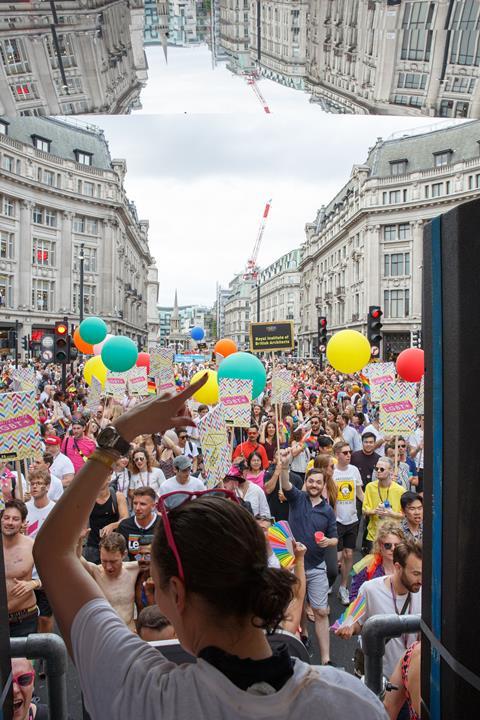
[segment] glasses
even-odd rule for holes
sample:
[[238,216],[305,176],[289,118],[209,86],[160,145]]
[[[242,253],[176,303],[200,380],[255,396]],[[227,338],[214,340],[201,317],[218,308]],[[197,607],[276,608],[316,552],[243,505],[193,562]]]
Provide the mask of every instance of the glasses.
[[43,486],[45,487],[47,485],[43,482],[31,481],[30,484],[31,487],[38,486],[40,487]]
[[341,451],[342,454],[347,455],[351,455],[352,453],[352,451],[350,450],[346,451]]
[[221,488],[209,490],[192,492],[190,491],[174,491],[160,496],[157,502],[157,508],[161,515],[164,526],[168,544],[176,560],[179,577],[181,580],[185,580],[183,567],[178,550],[176,546],[168,516],[169,511],[173,510],[178,508],[186,502],[202,496],[209,495],[215,497],[221,497],[226,499],[230,499],[239,504],[240,502],[236,495],[232,491]]
[[140,456],[134,457],[134,461],[137,462],[140,460],[145,460],[145,456],[141,455],[143,456]]
[[383,544],[384,549],[389,550],[391,550],[395,548],[399,543],[395,543],[385,542],[381,544]]
[[374,468],[376,472],[382,472],[387,470],[387,468],[381,467],[377,467],[377,466]]
[[406,447],[406,445],[404,444],[400,444],[399,443],[398,448],[403,449],[407,448]]
[[34,682],[35,676],[35,671],[32,670],[31,672],[24,673],[17,675],[12,676],[12,683],[15,683],[21,687],[26,687],[30,685]]
[[138,561],[144,560],[145,561],[150,561],[151,559],[151,553],[147,553],[143,554],[141,553],[137,553],[134,557],[135,560]]

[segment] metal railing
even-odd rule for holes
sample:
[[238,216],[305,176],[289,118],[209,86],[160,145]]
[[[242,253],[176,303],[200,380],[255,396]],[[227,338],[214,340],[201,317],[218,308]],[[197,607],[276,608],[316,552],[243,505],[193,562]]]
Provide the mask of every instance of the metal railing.
[[378,696],[382,696],[385,690],[383,671],[383,657],[385,653],[386,640],[406,634],[416,633],[420,631],[420,615],[390,615],[377,615],[370,618],[365,622],[361,634],[365,665],[365,685]]
[[30,659],[46,659],[46,668],[49,714],[50,720],[67,720],[68,715],[67,708],[67,651],[63,640],[55,634],[32,634],[23,638],[11,638],[11,657],[26,657]]

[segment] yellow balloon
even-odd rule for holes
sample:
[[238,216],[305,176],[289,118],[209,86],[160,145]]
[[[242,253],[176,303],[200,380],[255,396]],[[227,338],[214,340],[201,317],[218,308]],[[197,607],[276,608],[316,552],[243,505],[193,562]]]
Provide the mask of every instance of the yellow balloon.
[[92,380],[92,376],[95,376],[101,383],[103,388],[107,375],[108,371],[102,360],[100,355],[89,358],[84,367],[83,371],[83,375],[86,382],[90,385]]
[[193,396],[194,400],[202,404],[211,405],[218,403],[219,397],[219,392],[217,372],[212,370],[200,370],[191,377],[190,384],[201,378],[207,371],[208,375],[208,380]]
[[347,374],[351,374],[359,371],[370,361],[371,355],[371,347],[366,337],[356,330],[350,330],[348,329],[337,332],[332,336],[327,345],[326,352],[327,358],[333,368],[340,372]]

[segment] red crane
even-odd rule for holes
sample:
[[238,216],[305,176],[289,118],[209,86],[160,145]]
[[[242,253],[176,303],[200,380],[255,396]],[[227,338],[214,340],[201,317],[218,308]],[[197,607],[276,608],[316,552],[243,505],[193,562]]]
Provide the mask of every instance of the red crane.
[[244,279],[251,279],[255,280],[257,278],[259,271],[257,264],[257,260],[262,239],[272,200],[270,199],[266,204],[253,250],[251,255],[247,262],[247,263],[244,275]]

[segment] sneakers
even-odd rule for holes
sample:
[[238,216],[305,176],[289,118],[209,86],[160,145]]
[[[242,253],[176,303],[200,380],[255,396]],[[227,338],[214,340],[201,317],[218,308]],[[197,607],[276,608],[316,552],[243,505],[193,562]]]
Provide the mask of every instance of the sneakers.
[[349,597],[349,593],[346,587],[340,586],[339,589],[338,593],[338,597],[340,600],[342,604],[346,606],[350,604]]

